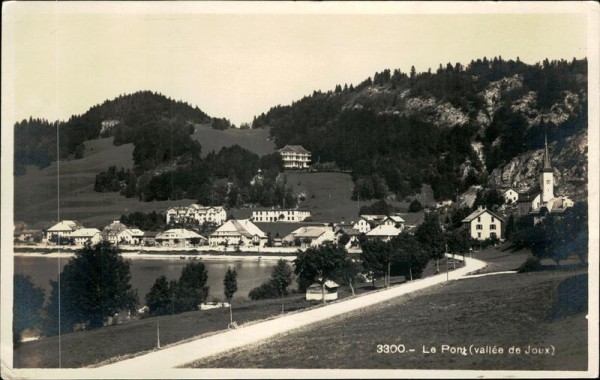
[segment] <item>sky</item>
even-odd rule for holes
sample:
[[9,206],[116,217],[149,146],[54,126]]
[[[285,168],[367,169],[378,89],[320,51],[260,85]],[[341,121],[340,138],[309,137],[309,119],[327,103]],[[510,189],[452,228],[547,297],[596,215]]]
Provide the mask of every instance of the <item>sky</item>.
[[[508,8],[495,8],[466,14],[455,7],[377,7],[367,4],[343,8],[337,6],[346,4],[285,4],[272,10],[265,5],[193,4],[183,2],[164,4],[121,4],[108,7],[75,2],[49,3],[13,3],[3,9],[3,53],[10,69],[11,113],[15,121],[32,116],[55,120],[83,113],[93,105],[120,95],[142,90],[151,90],[197,106],[211,116],[228,118],[237,125],[279,104],[285,105],[317,90],[333,90],[336,84],[357,84],[378,71],[398,68],[407,73],[413,64],[419,72],[450,62],[466,64],[473,59],[498,56],[534,63],[545,59],[569,59],[586,57],[587,18],[581,13],[488,13]],[[554,5],[545,3],[536,9],[547,11]]]

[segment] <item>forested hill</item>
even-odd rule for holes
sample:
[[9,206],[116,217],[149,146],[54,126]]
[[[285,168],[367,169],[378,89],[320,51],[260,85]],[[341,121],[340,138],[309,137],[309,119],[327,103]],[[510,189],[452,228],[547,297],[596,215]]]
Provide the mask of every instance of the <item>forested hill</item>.
[[[231,126],[227,120],[212,118],[203,111],[184,102],[174,100],[161,94],[149,91],[142,91],[127,95],[123,95],[92,107],[82,115],[77,115],[64,122],[50,122],[46,120],[31,118],[15,124],[15,172],[18,174],[23,172],[24,165],[31,164],[44,167],[56,159],[56,124],[59,124],[60,138],[60,157],[65,158],[80,158],[84,150],[83,141],[100,137],[113,136],[115,145],[126,143],[137,143],[141,140],[155,139],[172,142],[167,136],[174,136],[175,141],[172,145],[180,150],[173,152],[175,156],[190,149],[192,142],[188,137],[193,131],[192,123],[210,123],[217,128],[225,128]],[[170,156],[172,152],[168,149],[155,145],[144,144],[146,148],[155,149],[153,161],[160,161],[163,155]],[[150,152],[138,152],[140,163],[144,160],[143,156]],[[144,166],[151,166],[155,163],[149,162]]]
[[488,174],[525,152],[541,147],[546,132],[550,143],[563,140],[587,128],[587,59],[567,61],[550,61],[529,65],[517,60],[504,60],[500,58],[474,60],[465,65],[458,63],[439,67],[436,71],[417,73],[413,66],[410,73],[386,69],[356,85],[337,85],[333,91],[324,92],[317,91],[287,106],[277,106],[253,119],[252,128],[270,127],[276,145],[299,144],[312,151],[314,161],[335,163],[339,168],[352,170],[356,186],[353,195],[362,199],[379,198],[392,194],[402,197],[414,192],[424,183],[432,184],[437,199],[451,198],[473,184],[486,183]]

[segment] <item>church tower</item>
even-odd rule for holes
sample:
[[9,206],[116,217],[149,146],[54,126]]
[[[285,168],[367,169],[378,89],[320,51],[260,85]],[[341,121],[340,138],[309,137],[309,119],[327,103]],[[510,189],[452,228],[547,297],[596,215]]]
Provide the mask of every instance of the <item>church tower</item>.
[[545,147],[543,161],[543,165],[542,172],[540,176],[541,196],[541,203],[544,204],[548,202],[554,198],[553,188],[554,186],[553,169],[550,162],[550,158],[548,150],[547,137],[546,135],[545,140]]

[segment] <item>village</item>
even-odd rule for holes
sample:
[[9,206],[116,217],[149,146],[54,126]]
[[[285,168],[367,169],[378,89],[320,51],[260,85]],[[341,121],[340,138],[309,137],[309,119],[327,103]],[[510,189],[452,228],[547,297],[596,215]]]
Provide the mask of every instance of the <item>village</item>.
[[[423,213],[435,212],[441,215],[452,210],[454,201],[443,201],[418,213],[396,212],[388,215],[368,214],[357,215],[357,221],[311,222],[311,210],[301,206],[292,209],[272,208],[251,208],[251,217],[246,219],[228,218],[227,210],[222,206],[203,206],[199,204],[169,208],[163,212],[166,225],[174,227],[161,231],[143,231],[135,226],[128,226],[117,219],[102,229],[84,227],[81,223],[71,220],[62,220],[42,230],[35,230],[22,226],[16,226],[14,240],[16,245],[42,248],[59,247],[76,249],[87,244],[96,244],[102,241],[109,242],[126,251],[153,252],[183,252],[187,251],[237,253],[264,252],[291,255],[298,251],[333,243],[342,246],[350,252],[360,252],[360,243],[367,240],[380,240],[386,242],[404,232],[413,233],[423,220]],[[535,225],[549,213],[560,215],[575,204],[568,196],[554,196],[554,174],[546,142],[538,186],[531,189],[500,189],[504,202],[493,210],[480,205],[460,222],[474,242],[503,242],[509,217],[517,218],[526,215],[532,215]],[[279,150],[285,170],[310,170],[311,153],[301,146],[287,145]]]

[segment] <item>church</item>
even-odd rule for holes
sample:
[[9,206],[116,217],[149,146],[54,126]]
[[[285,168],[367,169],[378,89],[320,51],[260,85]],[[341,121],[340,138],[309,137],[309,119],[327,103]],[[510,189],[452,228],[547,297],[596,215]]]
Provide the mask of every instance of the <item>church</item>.
[[519,194],[517,214],[520,216],[528,214],[533,215],[535,224],[544,219],[548,213],[562,213],[568,208],[573,206],[574,202],[566,196],[555,197],[554,192],[554,174],[548,149],[547,139],[546,137],[543,159],[543,165],[539,180],[539,189],[530,192]]

